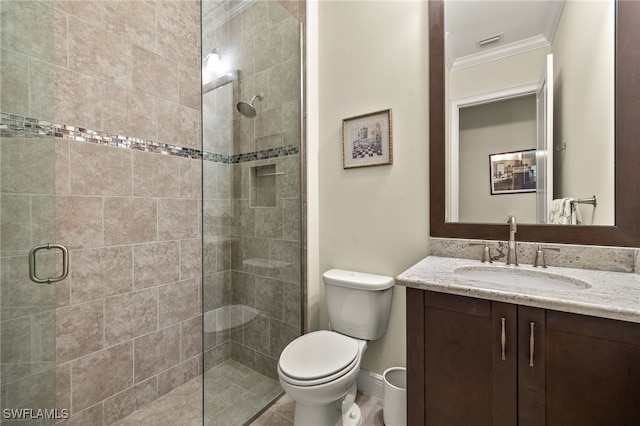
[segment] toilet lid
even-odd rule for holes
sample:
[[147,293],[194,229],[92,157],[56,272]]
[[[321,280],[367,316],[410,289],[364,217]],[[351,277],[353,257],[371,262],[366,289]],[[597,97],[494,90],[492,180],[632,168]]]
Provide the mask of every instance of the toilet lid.
[[298,337],[285,348],[281,354],[279,364],[282,371],[289,377],[302,380],[312,380],[328,376],[342,370],[354,361],[358,353],[358,344],[355,339],[333,332],[321,330]]

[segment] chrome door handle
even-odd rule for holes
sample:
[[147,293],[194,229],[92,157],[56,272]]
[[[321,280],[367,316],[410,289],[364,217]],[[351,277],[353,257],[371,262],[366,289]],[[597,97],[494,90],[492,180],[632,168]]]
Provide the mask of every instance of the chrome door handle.
[[506,353],[505,355],[506,349],[506,333],[505,326],[506,320],[503,316],[501,319],[501,360],[506,360]]
[[530,360],[529,361],[529,366],[533,367],[534,365],[535,342],[535,337],[534,332],[535,328],[535,324],[534,322],[530,322],[530,345],[529,356]]
[[[58,244],[50,243],[33,247],[29,253],[29,271],[31,280],[36,283],[44,283],[51,284],[63,280],[67,277],[69,269],[69,259],[68,250],[64,245]],[[36,253],[44,249],[59,249],[62,253],[62,274],[56,277],[42,278],[38,278],[36,274]]]

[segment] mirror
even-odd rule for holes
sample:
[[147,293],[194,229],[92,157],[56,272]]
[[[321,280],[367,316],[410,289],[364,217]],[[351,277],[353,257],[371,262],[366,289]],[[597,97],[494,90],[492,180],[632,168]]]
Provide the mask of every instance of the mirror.
[[[637,113],[640,109],[640,83],[637,78],[637,71],[640,67],[640,47],[636,44],[640,36],[640,2],[618,1],[615,6],[615,105],[615,202],[614,225],[582,225],[578,226],[539,224],[518,226],[518,241],[621,246],[640,246],[640,221],[638,215],[640,208],[640,144],[635,141],[640,133],[640,122],[637,118]],[[505,219],[505,224],[471,222],[455,223],[445,221],[446,197],[446,170],[445,53],[444,0],[431,0],[429,5],[430,45],[429,49],[430,109],[430,231],[432,237],[462,238],[496,240],[505,240],[508,236],[508,227]]]
[[[601,225],[614,225],[614,94],[615,4],[613,0],[585,1],[546,0],[524,1],[491,1],[445,0],[445,114],[447,118],[446,144],[446,220],[453,222],[502,223],[507,216],[515,215],[519,223],[555,223]],[[537,150],[537,160],[523,157],[532,150]]]

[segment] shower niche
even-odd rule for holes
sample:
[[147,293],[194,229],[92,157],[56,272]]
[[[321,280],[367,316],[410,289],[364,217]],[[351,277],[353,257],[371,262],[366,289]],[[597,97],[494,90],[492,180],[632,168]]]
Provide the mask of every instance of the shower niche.
[[251,207],[276,207],[277,181],[277,176],[285,174],[282,172],[276,172],[276,164],[268,164],[270,165],[256,166],[251,167],[251,181],[250,185],[251,203]]

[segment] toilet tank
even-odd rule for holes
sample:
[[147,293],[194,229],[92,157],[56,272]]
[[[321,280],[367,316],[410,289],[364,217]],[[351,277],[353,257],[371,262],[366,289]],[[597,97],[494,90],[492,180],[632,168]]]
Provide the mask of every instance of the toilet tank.
[[331,329],[345,335],[364,340],[376,340],[385,334],[389,319],[394,281],[392,277],[335,269],[323,273],[323,278],[328,309],[328,313]]

